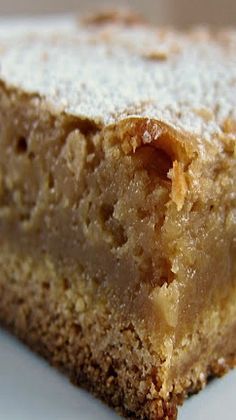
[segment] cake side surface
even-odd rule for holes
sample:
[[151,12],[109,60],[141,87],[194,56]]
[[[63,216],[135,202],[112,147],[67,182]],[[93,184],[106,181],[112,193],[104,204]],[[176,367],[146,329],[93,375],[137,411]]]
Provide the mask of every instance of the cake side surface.
[[[131,418],[160,419],[164,418],[175,419],[177,414],[177,403],[180,404],[187,395],[198,391],[206,385],[208,377],[220,376],[235,365],[235,326],[227,329],[221,334],[221,339],[211,354],[213,358],[207,360],[202,364],[200,374],[197,379],[194,372],[189,373],[189,364],[196,366],[203,354],[198,354],[191,360],[186,360],[186,365],[178,366],[179,374],[183,375],[177,389],[166,398],[160,397],[160,385],[157,381],[158,377],[157,358],[151,356],[147,350],[148,344],[143,337],[139,337],[132,324],[122,328],[119,317],[112,316],[113,324],[108,323],[111,312],[103,307],[88,303],[91,291],[80,288],[84,304],[78,299],[78,287],[74,295],[75,300],[70,295],[71,286],[65,291],[63,282],[59,285],[58,278],[54,287],[52,269],[41,263],[36,267],[35,260],[31,261],[27,255],[22,261],[22,255],[14,254],[13,250],[8,248],[1,255],[1,266],[8,264],[9,270],[1,270],[1,278],[10,282],[18,275],[21,279],[15,287],[9,287],[1,282],[0,287],[2,299],[0,304],[1,324],[9,329],[31,347],[49,360],[51,364],[68,374],[73,382],[88,389],[116,409],[119,413]],[[50,281],[52,291],[48,291],[45,281],[45,275]],[[32,289],[32,278],[38,283],[37,291]],[[29,285],[27,280],[26,271],[31,280]],[[114,328],[115,321],[118,329]],[[177,369],[175,365],[175,375]]]
[[[112,25],[104,28],[70,29],[62,37],[49,35],[23,37],[18,52],[7,35],[3,40],[7,46],[2,58],[2,77],[0,101],[1,134],[0,139],[0,235],[1,256],[0,289],[0,319],[23,339],[73,376],[74,380],[87,386],[127,415],[142,418],[176,418],[176,405],[189,394],[203,387],[209,375],[222,373],[235,363],[236,276],[235,255],[236,251],[235,194],[236,167],[235,162],[234,88],[233,67],[234,33],[218,34],[219,41],[213,41],[207,31],[176,35],[180,50],[173,46],[173,33],[155,31],[139,26],[130,29]],[[80,74],[72,99],[65,98],[66,85],[70,93],[68,74],[59,69],[54,80],[50,75],[55,67],[51,64],[65,60],[64,48],[69,51],[67,63],[71,69],[70,83],[74,82],[74,72],[82,69],[80,60],[86,59],[86,79]],[[145,48],[136,52],[133,39],[138,34],[148,41],[156,36],[164,42],[158,52]],[[14,73],[13,68],[19,58],[19,51],[25,56],[24,69],[41,69],[30,78]],[[189,43],[197,46],[196,60],[203,64],[200,72],[188,65]],[[201,73],[207,64],[212,65],[212,53],[220,63],[210,81]],[[183,87],[173,85],[180,69],[192,74]],[[120,81],[116,67],[121,61],[127,65],[127,72]],[[100,73],[105,67],[112,75],[104,89]],[[114,85],[120,86],[114,97],[115,111],[107,101],[109,91],[112,99]],[[139,88],[144,69],[150,79],[145,88]],[[140,76],[135,73],[133,86],[128,71],[138,65]],[[100,57],[101,67],[95,80],[93,64]],[[23,52],[29,43],[36,45],[35,52]],[[164,57],[163,46],[167,44],[172,53]],[[190,98],[194,84],[196,88],[195,103]],[[163,76],[167,67],[171,73],[171,80]],[[126,82],[133,88],[125,96]],[[101,108],[98,96],[102,93],[104,100]],[[82,55],[73,60],[75,50]],[[209,89],[208,100],[202,93]],[[229,69],[224,79],[222,69]],[[46,76],[50,82],[47,87],[44,82]]]

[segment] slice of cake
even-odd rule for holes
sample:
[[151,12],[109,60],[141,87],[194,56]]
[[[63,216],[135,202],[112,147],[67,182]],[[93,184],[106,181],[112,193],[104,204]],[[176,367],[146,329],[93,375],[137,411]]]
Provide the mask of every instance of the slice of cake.
[[235,363],[236,345],[236,32],[195,30],[184,33],[147,26],[135,21],[105,17],[85,22],[66,21],[1,22],[0,36],[0,318],[2,323],[51,362],[68,373],[74,382],[86,387],[127,416],[145,419],[175,419],[176,407],[187,395],[204,387],[209,376],[222,374]]

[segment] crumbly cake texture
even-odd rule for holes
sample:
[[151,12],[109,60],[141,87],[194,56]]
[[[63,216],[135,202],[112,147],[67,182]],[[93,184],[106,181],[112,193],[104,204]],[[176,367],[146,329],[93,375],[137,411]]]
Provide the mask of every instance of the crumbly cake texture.
[[204,387],[209,376],[222,374],[235,364],[236,347],[236,33],[232,30],[212,32],[202,28],[185,32],[149,27],[133,19],[104,15],[93,20],[79,21],[53,19],[18,22],[0,21],[0,321],[54,364],[68,373],[75,383],[83,385],[128,417],[147,419],[175,419],[177,414],[177,406],[188,395]]

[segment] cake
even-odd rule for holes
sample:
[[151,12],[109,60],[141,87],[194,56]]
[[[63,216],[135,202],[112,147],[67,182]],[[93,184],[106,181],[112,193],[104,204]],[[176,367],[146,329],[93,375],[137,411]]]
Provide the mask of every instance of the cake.
[[39,19],[19,22],[1,20],[0,32],[0,323],[69,375],[73,382],[90,390],[125,416],[142,419],[176,419],[178,406],[190,394],[202,389],[210,376],[219,376],[235,365],[236,341],[236,32],[232,30],[213,30],[202,28],[180,31],[168,28],[157,28],[127,17],[110,14],[86,20]]

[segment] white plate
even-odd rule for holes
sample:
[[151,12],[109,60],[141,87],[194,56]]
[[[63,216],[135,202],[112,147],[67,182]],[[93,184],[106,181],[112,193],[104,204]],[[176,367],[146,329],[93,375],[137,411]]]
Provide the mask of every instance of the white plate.
[[[52,368],[42,359],[30,351],[18,341],[3,331],[0,331],[0,420],[115,420],[119,418],[113,411],[84,391],[70,384],[67,378],[60,374],[57,370]],[[236,369],[219,380],[213,380],[204,391],[189,399],[179,411],[178,420],[230,420],[236,419]]]

